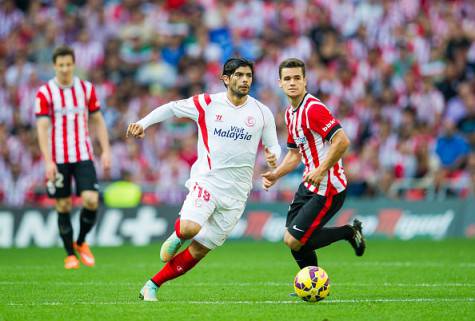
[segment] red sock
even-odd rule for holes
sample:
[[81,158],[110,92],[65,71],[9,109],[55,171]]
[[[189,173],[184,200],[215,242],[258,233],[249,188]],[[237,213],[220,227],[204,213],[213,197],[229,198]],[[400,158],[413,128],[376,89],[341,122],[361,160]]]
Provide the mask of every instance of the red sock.
[[180,228],[180,218],[178,218],[175,223],[175,226],[174,226],[176,234],[178,237],[178,238],[182,239]]
[[189,270],[193,268],[200,260],[193,258],[189,251],[188,247],[182,252],[178,254],[169,261],[152,279],[155,284],[159,286],[165,282],[169,280],[173,279],[185,273]]

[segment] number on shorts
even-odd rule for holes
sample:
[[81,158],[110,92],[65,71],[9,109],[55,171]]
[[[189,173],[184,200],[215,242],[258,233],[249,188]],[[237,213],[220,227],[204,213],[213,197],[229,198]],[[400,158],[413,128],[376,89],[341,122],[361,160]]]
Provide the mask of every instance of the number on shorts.
[[195,183],[194,190],[195,192],[198,188],[198,192],[197,197],[200,198],[201,198],[207,202],[209,201],[211,196],[209,192],[200,186],[199,187],[198,183]]
[[58,188],[63,188],[64,186],[64,178],[63,174],[58,172],[57,174],[56,172],[55,182],[55,186]]

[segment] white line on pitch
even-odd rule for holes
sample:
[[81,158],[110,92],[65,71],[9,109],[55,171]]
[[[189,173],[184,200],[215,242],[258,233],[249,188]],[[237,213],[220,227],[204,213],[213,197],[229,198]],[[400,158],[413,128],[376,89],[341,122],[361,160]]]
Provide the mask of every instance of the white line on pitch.
[[[50,287],[51,285],[64,286],[109,286],[113,285],[120,286],[136,286],[140,288],[141,282],[123,282],[101,281],[87,281],[83,282],[65,281],[47,281],[43,282],[39,281],[0,281],[0,285],[42,285],[47,283]],[[374,283],[356,283],[336,282],[331,285],[342,287],[377,287],[381,286],[396,287],[420,287],[424,288],[439,287],[475,287],[475,283],[462,283],[458,282],[436,283],[394,283],[390,282]],[[219,283],[213,282],[204,282],[184,283],[173,281],[170,282],[183,287],[202,287],[206,286],[210,287],[223,286],[235,287],[260,286],[292,286],[292,283],[288,282],[223,282]]]
[[[475,302],[475,298],[449,298],[445,299],[435,298],[400,298],[380,299],[374,298],[376,299],[337,299],[321,301],[319,304],[323,304],[368,303],[399,303],[403,302],[408,303],[438,303],[461,302]],[[10,302],[5,305],[15,307],[32,306],[38,306],[81,305],[125,305],[148,304],[147,302],[137,301],[111,301],[107,302],[85,301],[79,301],[75,302],[50,302],[28,303],[18,303]],[[238,305],[271,304],[298,304],[303,303],[303,301],[297,300],[273,301],[268,300],[264,301],[181,301],[160,301],[155,304],[183,304],[183,303],[200,305],[204,304],[211,305],[222,305],[233,304]]]
[[[455,268],[453,267],[466,268],[475,268],[475,262],[470,262],[446,263],[427,261],[366,261],[362,262],[350,261],[329,261],[323,266],[339,266],[343,265],[347,266],[370,267],[374,266],[379,267],[386,267],[390,268],[407,267],[423,268],[430,267],[448,267]],[[62,269],[62,266],[55,264],[47,264],[43,265],[9,265],[1,266],[2,269],[15,270],[27,269],[28,270],[39,270],[43,271],[48,268],[56,269]],[[135,268],[146,269],[154,266],[159,267],[163,264],[157,261],[157,264],[142,264],[144,263],[127,264],[128,267]],[[116,268],[117,264],[103,263],[97,266],[98,269],[103,268]],[[211,262],[206,265],[211,268],[223,266],[223,263]],[[237,270],[242,269],[248,269],[248,266],[236,266],[232,268]],[[285,266],[289,265],[288,263],[278,264],[280,263],[273,263],[273,265]]]

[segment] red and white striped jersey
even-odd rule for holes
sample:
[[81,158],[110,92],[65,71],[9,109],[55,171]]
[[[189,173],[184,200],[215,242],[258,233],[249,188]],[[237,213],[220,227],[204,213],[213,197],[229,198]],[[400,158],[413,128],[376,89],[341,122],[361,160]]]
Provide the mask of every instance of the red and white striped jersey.
[[[285,119],[288,131],[287,147],[292,148],[299,148],[305,168],[304,175],[316,168],[323,162],[327,155],[330,145],[330,141],[334,134],[342,128],[338,120],[333,117],[329,109],[318,99],[307,93],[298,107],[294,109],[291,105],[286,109]],[[346,189],[347,181],[343,168],[341,158],[327,173],[325,177],[317,187],[306,182],[304,184],[308,190],[323,196],[328,196],[336,194]]]
[[50,129],[50,138],[49,142],[52,154],[53,161],[58,164],[67,163],[71,163],[93,159],[92,145],[90,140],[88,128],[88,118],[89,114],[100,110],[100,103],[96,96],[95,89],[90,82],[74,77],[72,85],[67,87],[59,85],[55,78],[50,80],[44,85],[39,88],[36,97],[35,113],[38,118],[43,116],[50,117],[52,125]]

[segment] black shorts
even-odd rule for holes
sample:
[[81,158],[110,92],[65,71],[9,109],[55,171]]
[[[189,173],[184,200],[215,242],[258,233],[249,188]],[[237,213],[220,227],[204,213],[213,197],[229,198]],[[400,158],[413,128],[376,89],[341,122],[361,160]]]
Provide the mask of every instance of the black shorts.
[[305,244],[311,235],[324,226],[338,211],[342,206],[344,202],[346,194],[346,190],[335,195],[326,197],[314,193],[308,190],[302,182],[291,204],[287,215],[286,228],[289,233],[303,244]]
[[91,190],[92,191],[99,191],[97,177],[94,165],[91,160],[90,160],[73,163],[57,164],[58,171],[55,182],[47,182],[47,193],[50,198],[63,198],[71,196],[72,177],[74,177],[76,194],[79,195],[83,191]]

